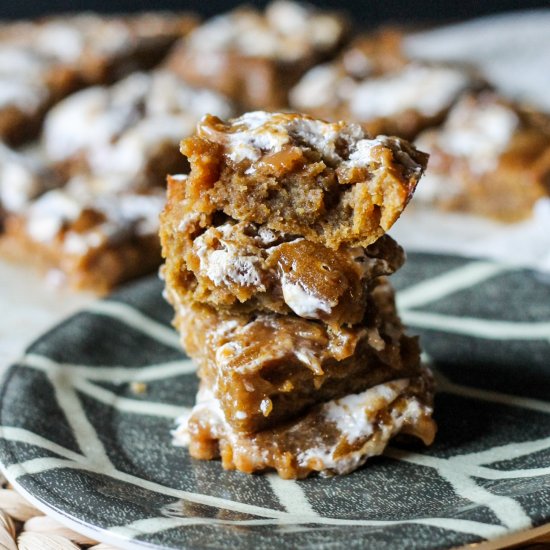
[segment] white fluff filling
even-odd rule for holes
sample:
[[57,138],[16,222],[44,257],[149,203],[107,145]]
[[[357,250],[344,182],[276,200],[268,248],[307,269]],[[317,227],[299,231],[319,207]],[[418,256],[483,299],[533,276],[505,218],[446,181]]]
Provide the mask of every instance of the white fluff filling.
[[317,319],[320,318],[320,313],[330,314],[334,305],[310,293],[298,282],[291,282],[284,276],[281,281],[284,300],[289,307],[300,317]]
[[236,284],[242,286],[256,286],[260,291],[265,290],[260,274],[259,265],[261,258],[255,255],[246,255],[241,253],[240,249],[229,241],[233,225],[225,224],[214,229],[216,237],[222,248],[218,249],[213,249],[204,242],[210,234],[206,233],[196,238],[193,244],[196,253],[199,258],[201,274],[207,277],[217,286]]

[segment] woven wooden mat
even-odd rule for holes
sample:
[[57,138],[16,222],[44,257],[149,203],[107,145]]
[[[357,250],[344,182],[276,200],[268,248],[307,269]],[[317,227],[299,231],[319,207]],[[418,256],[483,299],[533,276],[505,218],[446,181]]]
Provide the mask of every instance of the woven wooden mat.
[[0,550],[79,550],[83,549],[96,550],[119,550],[113,546],[101,544],[66,527],[55,520],[45,515],[31,505],[8,484],[4,478],[0,476]]
[[[64,526],[54,519],[47,516],[30,504],[10,486],[0,474],[0,550],[119,550],[115,547],[107,544],[99,543]],[[542,536],[525,543],[509,548],[527,550],[550,550],[550,532]]]

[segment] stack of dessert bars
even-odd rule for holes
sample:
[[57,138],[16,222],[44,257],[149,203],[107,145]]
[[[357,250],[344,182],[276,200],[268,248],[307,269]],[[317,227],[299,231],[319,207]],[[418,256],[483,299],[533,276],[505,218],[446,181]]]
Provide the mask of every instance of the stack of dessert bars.
[[191,456],[204,460],[221,456],[224,467],[250,472],[273,467],[284,478],[306,477],[310,472],[345,473],[356,469],[370,456],[382,453],[389,439],[399,433],[417,436],[429,445],[435,434],[432,412],[432,385],[429,373],[421,367],[417,340],[406,336],[396,312],[392,290],[386,278],[403,264],[405,254],[386,233],[408,202],[426,166],[427,157],[402,139],[382,136],[372,140],[358,124],[324,122],[302,115],[252,112],[227,122],[208,115],[199,123],[196,135],[182,141],[182,151],[191,164],[190,174],[169,178],[168,202],[161,218],[161,236],[165,265],[166,296],[176,310],[175,323],[186,351],[199,365],[200,386],[195,407],[176,432],[176,440],[189,444]]

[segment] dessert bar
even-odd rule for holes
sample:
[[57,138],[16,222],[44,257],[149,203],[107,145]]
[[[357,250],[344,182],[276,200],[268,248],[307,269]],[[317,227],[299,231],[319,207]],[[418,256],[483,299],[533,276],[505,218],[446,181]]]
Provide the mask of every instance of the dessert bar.
[[199,365],[199,375],[204,386],[210,390],[227,422],[236,431],[250,433],[272,427],[299,414],[315,403],[354,393],[395,378],[418,373],[419,351],[416,339],[405,336],[396,313],[391,289],[386,281],[380,281],[369,295],[364,318],[353,326],[333,327],[292,314],[284,315],[253,313],[247,315],[225,314],[195,303],[177,302],[177,298],[168,296],[176,308],[175,324],[182,336],[182,341],[187,352]]
[[181,189],[181,201],[175,200],[176,217],[186,224],[196,219],[203,228],[207,222],[205,217],[220,211],[236,220],[261,224],[270,229],[298,235],[337,250],[341,245],[368,246],[384,234],[396,220],[410,199],[426,165],[427,155],[416,150],[407,142],[398,138],[385,136],[371,137],[357,124],[331,123],[296,114],[252,112],[226,123],[214,116],[206,116],[199,124],[195,135],[182,142],[181,150],[192,166],[189,180]]
[[481,88],[486,85],[477,75],[467,68],[457,65],[429,64],[411,61],[398,69],[357,79],[342,70],[342,63],[337,63],[316,67],[306,74],[290,92],[290,104],[294,109],[333,120],[348,119],[360,123],[369,132],[375,134],[394,134],[411,140],[422,130],[440,123],[462,92]]
[[59,16],[34,21],[5,24],[0,27],[0,85],[3,93],[0,102],[0,138],[12,144],[19,144],[36,136],[40,130],[41,121],[50,106],[63,97],[81,87],[91,85],[111,82],[135,70],[149,68],[160,62],[172,44],[196,25],[196,18],[185,14],[144,14],[132,16],[106,17],[90,14]]
[[[0,240],[0,250],[3,256],[28,264],[32,264],[46,272],[50,283],[67,285],[75,289],[87,289],[102,293],[124,281],[153,271],[160,261],[160,247],[158,237],[158,216],[164,204],[164,194],[161,189],[140,195],[130,191],[120,192],[104,192],[104,181],[97,182],[91,181],[91,177],[77,176],[62,188],[53,189],[42,194],[18,212],[11,212],[4,218],[4,230]],[[117,182],[115,188],[129,187],[127,183]]]
[[111,86],[96,86],[76,93],[58,103],[47,115],[41,142],[47,161],[31,166],[27,157],[12,151],[0,164],[7,179],[0,184],[2,213],[4,230],[0,240],[2,254],[26,263],[37,264],[54,276],[49,279],[77,288],[103,292],[128,279],[152,272],[160,262],[160,247],[158,237],[158,215],[164,203],[165,176],[168,171],[180,171],[188,166],[178,150],[178,140],[186,133],[191,133],[197,121],[206,109],[222,114],[231,114],[232,108],[228,101],[215,92],[191,88],[171,73],[159,70],[148,73],[136,72]]
[[435,425],[432,419],[433,383],[429,371],[421,370],[414,377],[400,378],[370,387],[365,391],[315,405],[305,414],[271,429],[249,434],[236,431],[227,423],[218,403],[207,389],[201,388],[197,397],[197,404],[190,418],[181,419],[179,427],[174,431],[174,444],[189,446],[192,456],[202,459],[212,459],[220,455],[224,469],[236,469],[247,474],[272,468],[284,479],[304,478],[314,472],[324,474],[347,474],[362,466],[369,457],[382,454],[391,439],[397,435],[418,437],[425,445],[431,445],[435,436]]
[[442,127],[424,132],[418,137],[417,144],[431,153],[431,163],[418,199],[444,208],[488,216],[507,222],[517,221],[530,216],[536,200],[550,195],[550,117],[504,99],[493,93],[465,96],[451,111]]
[[[206,217],[208,228],[203,231],[197,221],[178,228],[179,239],[171,251],[170,268],[187,276],[187,284],[179,289],[187,299],[204,303],[219,309],[243,313],[254,311],[272,311],[285,314],[291,311],[305,318],[320,319],[330,325],[353,324],[362,319],[370,281],[381,275],[389,275],[401,266],[404,260],[404,252],[387,234],[366,248],[345,246],[335,251],[324,245],[249,222],[221,221],[218,213],[216,226],[213,222],[214,214]],[[181,177],[175,181],[170,180],[168,193],[181,192],[187,182],[187,178]]]
[[295,84],[305,71],[317,63],[331,57],[344,41],[348,27],[347,22],[341,15],[317,10],[312,7],[286,0],[279,0],[269,4],[263,13],[251,7],[241,7],[229,13],[215,17],[194,30],[173,51],[167,63],[169,67],[180,74],[192,84],[218,90],[239,102],[246,108],[276,109],[286,106],[288,90]]
[[221,116],[230,116],[233,111],[229,101],[215,92],[191,87],[174,75],[162,69],[147,73],[137,72],[110,86],[95,86],[76,93],[57,104],[47,115],[41,140],[47,158],[65,178],[84,172],[90,172],[96,175],[108,175],[116,172],[133,176],[132,188],[148,188],[152,186],[165,186],[166,173],[179,171],[187,167],[178,150],[178,143],[182,136],[192,132],[197,122],[205,112],[213,112]]
[[367,79],[380,77],[389,73],[396,73],[404,68],[409,62],[403,51],[402,44],[402,33],[395,28],[387,28],[365,35],[361,35],[353,40],[334,60],[314,66],[306,73],[289,93],[289,103],[294,109],[336,119],[344,110],[346,99],[352,94],[359,83]]

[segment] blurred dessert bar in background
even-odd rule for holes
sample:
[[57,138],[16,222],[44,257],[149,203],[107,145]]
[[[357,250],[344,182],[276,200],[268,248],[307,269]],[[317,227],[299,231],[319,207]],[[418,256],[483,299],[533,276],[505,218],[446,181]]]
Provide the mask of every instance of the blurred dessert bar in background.
[[31,22],[4,23],[0,28],[0,138],[12,144],[21,143],[37,135],[42,117],[50,106],[69,93],[84,86],[111,82],[135,70],[151,68],[161,60],[174,42],[189,31],[196,23],[195,16],[155,13],[119,17],[107,17],[89,14],[53,17]]
[[4,160],[0,160],[6,179],[0,185],[3,216],[3,233],[0,239],[0,249],[4,255],[28,263],[37,264],[58,282],[67,282],[75,289],[85,288],[103,292],[130,278],[152,272],[160,262],[160,247],[158,237],[158,216],[164,203],[166,173],[184,170],[187,164],[177,149],[181,135],[190,134],[205,111],[227,116],[233,112],[231,104],[216,92],[192,88],[170,73],[158,70],[148,73],[135,73],[109,87],[95,86],[74,94],[57,104],[47,115],[41,140],[43,156],[32,164],[26,158],[5,148]]
[[213,88],[238,101],[243,109],[276,109],[285,107],[288,102],[287,95],[289,90],[307,70],[317,63],[330,58],[336,53],[349,35],[349,25],[345,17],[339,14],[320,11],[312,7],[285,0],[278,0],[269,4],[263,13],[251,7],[241,7],[229,13],[215,17],[197,28],[174,51],[168,61],[168,66],[192,84]]
[[106,180],[77,176],[62,188],[50,190],[29,203],[21,213],[9,215],[4,219],[5,231],[0,242],[0,249],[5,256],[37,267],[46,272],[50,283],[54,285],[68,284],[75,289],[86,289],[104,293],[120,282],[152,271],[159,265],[158,215],[164,203],[164,191],[160,190],[139,194],[130,191],[120,192],[106,191]]
[[341,62],[319,66],[310,70],[290,92],[290,103],[294,109],[333,120],[347,119],[359,122],[371,134],[393,134],[412,139],[423,129],[439,124],[463,92],[483,87],[484,83],[474,72],[460,65],[429,64],[418,62],[409,62],[399,69],[379,74],[374,73],[358,79],[350,74]]
[[503,98],[495,93],[486,93],[464,96],[453,108],[441,127],[428,130],[420,135],[416,141],[417,145],[430,153],[430,169],[424,178],[418,199],[450,209],[478,214],[510,222],[521,220],[530,216],[534,205],[541,197],[550,196],[550,115],[533,111]]
[[210,90],[193,88],[172,73],[159,69],[147,73],[137,72],[110,86],[94,86],[73,94],[52,108],[45,119],[41,142],[46,159],[66,178],[83,172],[98,175],[125,174],[128,184],[134,189],[146,189],[152,186],[165,186],[166,174],[182,172],[187,166],[178,150],[181,137],[193,133],[196,124],[207,111],[222,116],[230,116],[234,112],[229,100]]

